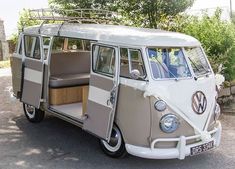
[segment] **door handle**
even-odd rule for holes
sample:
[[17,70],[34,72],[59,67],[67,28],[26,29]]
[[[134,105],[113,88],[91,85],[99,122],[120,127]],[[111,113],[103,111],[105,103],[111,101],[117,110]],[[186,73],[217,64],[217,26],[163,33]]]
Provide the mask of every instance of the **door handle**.
[[110,99],[109,99],[111,104],[114,104],[115,102],[116,97],[116,93],[115,89],[111,91],[110,95]]
[[113,88],[110,93],[110,96],[108,100],[107,99],[107,104],[109,107],[112,103],[112,106],[115,102],[116,98],[116,88]]

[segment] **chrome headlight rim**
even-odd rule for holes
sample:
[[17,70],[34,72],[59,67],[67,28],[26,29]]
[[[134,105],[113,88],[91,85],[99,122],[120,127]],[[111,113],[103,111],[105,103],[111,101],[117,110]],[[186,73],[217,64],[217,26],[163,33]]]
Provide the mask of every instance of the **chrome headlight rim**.
[[166,102],[160,99],[161,100],[157,100],[154,104],[154,108],[158,111],[161,112],[166,110],[167,106]]
[[[172,133],[176,131],[179,127],[180,123],[179,119],[176,115],[169,113],[171,114],[166,114],[162,116],[160,121],[159,124],[161,130],[166,133]],[[166,126],[167,122],[168,123],[170,122],[172,123],[171,126]]]

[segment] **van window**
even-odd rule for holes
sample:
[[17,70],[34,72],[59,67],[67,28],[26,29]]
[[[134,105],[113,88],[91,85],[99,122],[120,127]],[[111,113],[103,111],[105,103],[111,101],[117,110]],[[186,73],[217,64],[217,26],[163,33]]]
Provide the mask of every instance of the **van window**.
[[[131,78],[130,73],[133,69],[137,69],[139,71],[141,76],[144,77],[146,75],[144,65],[142,58],[142,56],[141,51],[137,49],[133,49],[121,48],[120,51],[121,56],[120,75],[122,77],[126,77]],[[130,62],[129,60],[130,57]]]
[[196,76],[198,76],[211,72],[210,69],[209,65],[206,60],[206,58],[201,48],[199,47],[195,47],[191,48],[185,48],[185,50],[189,59],[191,65]]
[[57,52],[64,51],[68,52],[67,51],[71,52],[84,51],[90,51],[90,40],[86,40],[75,38],[60,37],[56,37],[55,36],[53,45],[52,50],[53,53]]
[[39,59],[40,61],[41,57],[40,46],[40,41],[39,37],[34,36],[30,36],[26,35],[27,36],[24,36],[25,54],[25,56],[28,57],[36,59]]
[[91,44],[89,40],[83,40],[83,47],[85,51],[90,51]]
[[20,55],[22,55],[22,39],[20,35],[19,38],[16,43],[15,46],[14,53],[16,53]]
[[52,52],[56,52],[63,51],[64,46],[64,42],[65,38],[63,37],[55,37],[54,39],[52,48]]
[[68,45],[67,50],[83,50],[83,46],[82,41],[81,39],[68,38]]
[[114,48],[101,46],[96,45],[94,46],[93,59],[93,70],[98,73],[104,74],[105,75],[114,75],[115,67],[115,50]]
[[191,73],[187,64],[185,57],[181,48],[149,48],[148,51],[149,58],[152,71],[152,72],[154,79],[174,78],[182,78],[191,77]]
[[22,55],[23,51],[22,53],[22,38],[20,41],[18,53],[20,55]]
[[43,37],[43,45],[49,46],[50,42],[51,38],[50,40],[50,37]]
[[43,48],[44,56],[44,60],[47,60],[49,48],[50,48],[50,44],[51,38],[49,37],[43,37]]

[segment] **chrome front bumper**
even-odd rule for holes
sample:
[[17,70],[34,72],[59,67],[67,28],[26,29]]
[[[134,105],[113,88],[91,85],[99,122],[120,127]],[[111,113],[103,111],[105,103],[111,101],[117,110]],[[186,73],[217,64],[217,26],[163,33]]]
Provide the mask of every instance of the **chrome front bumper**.
[[[214,141],[214,148],[218,147],[220,144],[222,128],[220,122],[218,122],[218,126],[213,129],[213,130],[209,132],[205,132],[201,134],[187,137],[183,136],[182,136],[178,138],[162,138],[154,140],[151,144],[151,147],[149,148],[131,145],[130,144],[126,144],[125,146],[128,153],[139,157],[151,159],[172,159],[176,158],[180,159],[184,159],[185,157],[190,155],[190,151],[191,147],[193,147],[212,141]],[[171,142],[173,141],[178,142],[176,148],[154,148],[156,143],[163,142]],[[185,145],[187,140],[192,140],[193,139],[201,139],[201,141],[194,144]]]

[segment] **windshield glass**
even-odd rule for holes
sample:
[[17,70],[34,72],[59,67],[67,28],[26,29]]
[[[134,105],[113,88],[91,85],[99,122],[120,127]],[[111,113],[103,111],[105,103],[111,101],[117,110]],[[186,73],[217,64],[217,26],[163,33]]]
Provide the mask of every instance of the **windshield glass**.
[[182,49],[180,48],[148,48],[148,54],[151,66],[153,76],[155,79],[172,78],[176,78],[174,79],[180,78],[191,77],[191,74],[184,55]]
[[189,59],[191,65],[196,76],[204,75],[205,74],[209,72],[211,72],[210,69],[209,65],[208,64],[204,54],[201,48],[199,47],[195,47],[191,48],[185,48],[186,54]]

